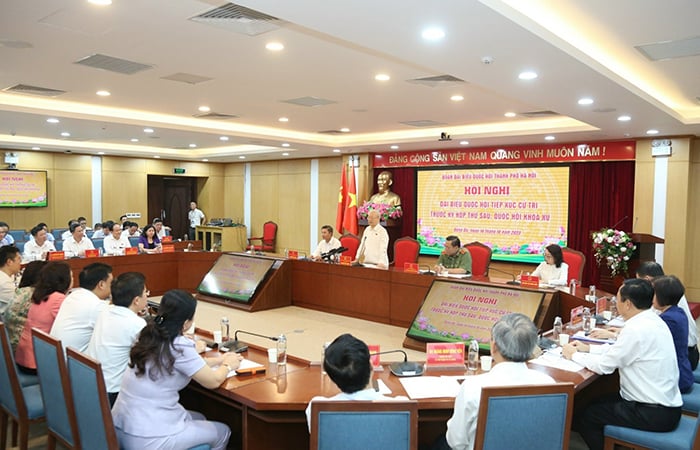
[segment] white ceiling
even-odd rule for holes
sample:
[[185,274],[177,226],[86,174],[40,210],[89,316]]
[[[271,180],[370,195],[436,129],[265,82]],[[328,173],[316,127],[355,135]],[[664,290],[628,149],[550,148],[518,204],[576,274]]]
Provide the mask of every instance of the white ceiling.
[[[219,26],[195,22],[190,18],[228,3],[223,0],[114,0],[111,6],[99,7],[82,0],[1,0],[0,5],[0,147],[15,149],[71,150],[77,153],[152,156],[184,160],[235,161],[331,156],[336,148],[344,154],[389,151],[392,144],[403,150],[459,147],[461,139],[474,146],[538,143],[551,134],[559,142],[644,138],[648,129],[659,129],[659,136],[700,135],[700,57],[696,55],[650,62],[635,46],[699,37],[700,2],[693,0],[387,0],[319,1],[241,0],[236,3],[280,19],[280,28],[251,37],[232,30],[230,20]],[[74,64],[96,53],[154,66],[131,76]],[[17,84],[62,90],[67,93],[52,98],[1,91]],[[406,81],[447,74],[465,81],[432,87]],[[225,121],[195,118],[199,105],[209,105],[213,112],[239,116]],[[336,103],[308,108],[282,102],[301,97],[319,97]],[[441,26],[446,34],[441,42],[425,42],[420,33],[429,25]],[[195,85],[163,79],[179,72],[211,79]],[[517,79],[519,71],[535,70],[540,76],[531,82]],[[529,119],[521,113],[552,110],[556,116]],[[283,42],[285,50],[274,53],[264,48],[271,41]],[[403,122],[433,121],[433,127],[413,127]],[[576,103],[584,95],[596,101],[587,107]],[[373,80],[379,72],[392,76],[386,83]],[[451,135],[452,142],[437,142],[441,131]],[[102,88],[113,94],[105,99],[94,94]],[[628,123],[616,120],[623,113],[633,118]],[[465,97],[460,103],[449,100],[455,93]],[[349,133],[321,133],[348,127]],[[508,110],[519,114],[514,118],[503,117]],[[48,117],[59,118],[59,124],[46,123]],[[145,126],[156,130],[152,135],[143,133]],[[72,134],[62,139],[62,130]]]

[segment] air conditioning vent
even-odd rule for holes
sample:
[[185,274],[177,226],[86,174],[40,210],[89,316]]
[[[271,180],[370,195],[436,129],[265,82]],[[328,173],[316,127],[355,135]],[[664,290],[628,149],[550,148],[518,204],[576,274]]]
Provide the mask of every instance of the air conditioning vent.
[[281,100],[281,102],[288,103],[300,106],[310,107],[323,106],[330,104],[338,103],[335,101],[316,97],[308,96],[304,97],[286,100]]
[[456,77],[449,75],[439,75],[437,76],[425,77],[407,80],[408,83],[418,84],[430,87],[445,87],[463,85],[465,81]]
[[404,125],[406,125],[414,127],[434,127],[447,125],[446,123],[433,121],[431,120],[416,120],[412,121],[406,121],[398,122]]
[[110,56],[101,54],[93,54],[75,62],[75,64],[82,65],[93,68],[105,70],[122,74],[130,75],[153,68],[153,66]]
[[180,73],[182,72],[162,77],[160,78],[163,79],[173,81],[180,82],[188,84],[193,85],[212,80],[212,78],[186,73]]
[[277,18],[243,6],[231,3],[227,3],[219,7],[193,17],[189,20],[196,22],[214,26],[250,36],[254,36],[277,29],[285,22]]
[[66,91],[55,89],[34,86],[22,84],[18,84],[13,86],[3,89],[3,91],[22,94],[34,95],[48,97],[56,97],[62,95],[66,93]]
[[533,118],[552,117],[559,116],[560,114],[553,111],[547,110],[543,110],[539,111],[520,112],[518,115],[529,118]]
[[196,114],[192,117],[198,118],[216,120],[226,120],[239,118],[239,116],[230,114],[226,114],[213,112],[208,113]]

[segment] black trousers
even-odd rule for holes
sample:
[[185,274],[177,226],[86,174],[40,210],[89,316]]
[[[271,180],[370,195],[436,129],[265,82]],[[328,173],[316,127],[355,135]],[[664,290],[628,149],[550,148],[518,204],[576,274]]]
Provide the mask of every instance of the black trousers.
[[109,394],[108,392],[108,397],[110,405],[110,407],[113,407],[115,402],[118,396],[119,392],[110,392]]
[[195,240],[195,234],[196,228],[190,227],[188,231],[189,239],[190,240]]
[[688,358],[691,365],[691,369],[694,370],[697,368],[700,357],[700,353],[699,355],[697,344],[696,346],[690,347],[688,349]]
[[579,432],[588,446],[592,450],[602,450],[604,446],[604,425],[615,425],[649,431],[664,432],[670,431],[676,428],[681,416],[681,407],[668,407],[657,405],[647,404],[624,400],[618,394],[601,398],[586,408],[581,415],[574,418],[574,429]]

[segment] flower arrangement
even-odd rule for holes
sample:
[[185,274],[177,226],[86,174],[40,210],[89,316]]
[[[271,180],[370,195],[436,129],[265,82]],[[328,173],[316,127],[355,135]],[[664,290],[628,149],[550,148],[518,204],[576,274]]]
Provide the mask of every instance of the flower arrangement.
[[397,219],[402,218],[403,212],[400,206],[395,206],[386,204],[367,202],[369,201],[364,201],[362,205],[358,208],[357,215],[358,219],[367,219],[368,213],[373,210],[379,211],[381,221],[385,221],[388,219]]
[[593,247],[595,257],[599,266],[604,261],[611,271],[612,277],[620,274],[627,275],[628,269],[628,263],[636,247],[629,235],[623,231],[604,228],[599,231],[592,233]]

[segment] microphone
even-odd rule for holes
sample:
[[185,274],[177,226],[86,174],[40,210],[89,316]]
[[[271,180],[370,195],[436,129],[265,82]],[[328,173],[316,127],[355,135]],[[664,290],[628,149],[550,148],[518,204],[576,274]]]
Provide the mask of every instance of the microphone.
[[422,273],[422,274],[429,275],[435,275],[435,272],[432,271],[430,265],[420,265],[419,268],[427,267],[427,271],[423,272]]
[[225,342],[219,345],[219,347],[223,347],[233,351],[237,353],[241,353],[248,350],[248,345],[243,342],[238,340],[238,334],[241,333],[253,336],[264,338],[273,341],[277,341],[278,337],[262,335],[257,333],[250,332],[242,330],[236,330],[234,334],[234,339]]
[[511,281],[506,282],[506,284],[511,285],[518,285],[521,283],[520,282],[516,280],[516,276],[512,273],[489,267],[489,275],[491,270],[495,271],[499,273],[506,274],[512,277]]
[[322,253],[320,255],[322,259],[326,261],[330,261],[331,257],[338,254],[342,253],[348,250],[349,249],[345,247],[341,247],[329,250],[328,252]]
[[614,229],[625,220],[630,216],[626,215],[612,226],[610,228]]
[[400,353],[404,355],[404,361],[391,363],[389,364],[390,370],[396,377],[406,377],[421,376],[424,372],[424,365],[416,362],[409,362],[405,351],[398,349],[396,350],[391,350],[382,352],[372,353],[369,356],[375,356],[394,353]]

